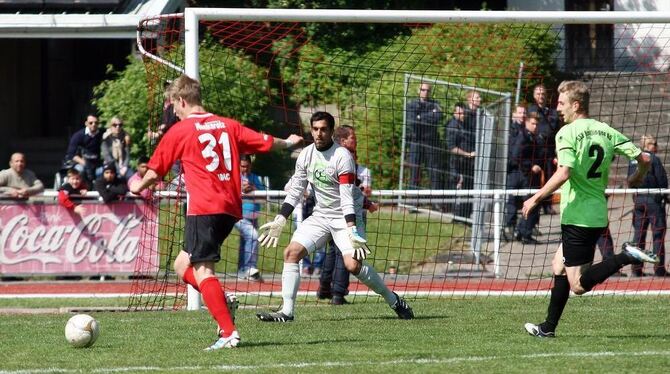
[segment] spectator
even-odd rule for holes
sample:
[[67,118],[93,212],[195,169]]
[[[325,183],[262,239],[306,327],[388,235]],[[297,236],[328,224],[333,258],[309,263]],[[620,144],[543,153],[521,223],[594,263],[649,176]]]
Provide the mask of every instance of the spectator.
[[64,168],[68,169],[72,167],[76,168],[80,173],[84,180],[90,182],[100,175],[102,171],[101,167],[102,165],[100,154],[101,154],[102,134],[99,130],[99,125],[98,118],[91,114],[87,116],[84,128],[74,133],[70,139],[64,162]]
[[164,83],[164,96],[163,111],[161,123],[158,127],[156,131],[148,130],[148,136],[151,144],[155,144],[171,127],[179,121],[179,119],[176,115],[174,110],[174,106],[170,99],[168,89],[171,83],[169,80]]
[[[358,188],[353,190],[354,209],[356,216],[356,225],[362,237],[365,238],[366,218],[366,213],[369,208],[370,213],[377,210],[377,205],[367,199],[371,194],[371,177],[369,169],[357,163],[356,154],[357,141],[354,128],[346,125],[342,125],[335,130],[333,138],[336,142],[348,150],[354,157],[356,172],[356,184]],[[337,247],[332,239],[329,244],[329,248],[324,261],[323,270],[320,277],[320,285],[316,296],[321,299],[330,298],[333,305],[340,305],[348,303],[344,297],[348,294],[349,278],[349,273],[345,266],[341,251]]]
[[[528,114],[535,113],[538,115],[538,131],[545,140],[544,148],[545,159],[542,168],[545,174],[544,179],[548,181],[555,171],[555,165],[554,161],[556,157],[555,136],[559,129],[558,115],[555,109],[550,108],[547,101],[546,90],[543,84],[537,84],[533,90],[533,97],[534,103],[528,107]],[[551,197],[542,202],[542,207],[545,214],[557,214],[552,205],[552,201]]]
[[[148,169],[147,166],[149,158],[145,156],[141,156],[138,160],[137,167],[137,171],[128,179],[127,184],[128,189],[135,181],[141,181]],[[157,185],[151,186],[141,192],[139,196],[146,200],[150,199],[152,194],[155,189],[159,189],[162,187],[162,183],[157,183]]]
[[[506,184],[508,189],[512,189],[523,188],[517,186],[526,185],[523,181],[523,177],[518,167],[518,161],[515,148],[518,135],[525,133],[526,109],[525,105],[519,104],[516,107],[511,119],[510,124],[508,138],[508,152]],[[508,200],[505,213],[505,227],[502,232],[502,236],[505,241],[509,241],[514,239],[517,222],[517,211],[522,201],[521,196],[508,196]]]
[[44,190],[44,185],[31,170],[26,169],[26,162],[24,154],[18,152],[11,155],[9,164],[10,168],[0,171],[0,195],[16,199],[27,199],[31,196],[39,193]]
[[126,183],[125,179],[117,177],[117,171],[114,163],[104,164],[102,176],[95,181],[94,186],[95,189],[105,203],[109,203],[113,201],[118,201],[123,199],[128,191],[128,187]]
[[438,129],[442,121],[442,110],[436,101],[430,98],[431,90],[431,85],[427,83],[421,83],[419,91],[419,98],[411,101],[407,105],[406,114],[407,140],[409,144],[409,154],[408,160],[410,175],[410,188],[417,189],[421,187],[421,165],[428,170],[431,189],[442,189],[439,173],[442,168],[440,164],[441,144]]
[[119,177],[127,179],[133,174],[129,166],[130,144],[131,140],[129,135],[122,129],[123,123],[119,118],[115,116],[110,120],[109,127],[102,137],[101,151],[104,164],[114,164]]
[[75,168],[68,170],[67,175],[67,181],[59,188],[58,198],[59,204],[72,211],[80,216],[84,215],[87,209],[80,203],[82,198],[88,193],[88,188],[79,171]]
[[[539,188],[541,184],[541,176],[544,157],[542,144],[545,141],[538,130],[538,115],[531,112],[525,120],[525,127],[515,139],[510,151],[507,180],[507,188],[512,189]],[[538,244],[532,236],[533,227],[539,222],[539,210],[532,210],[525,219],[523,216],[516,226],[516,239],[521,240],[523,244]],[[509,196],[505,216],[505,223],[508,228],[516,223],[517,206],[521,198],[517,196]]]
[[525,122],[527,113],[526,112],[526,107],[520,103],[516,107],[511,120],[509,131],[509,143],[511,144],[513,140],[518,134],[522,133],[525,128]]
[[[646,245],[646,235],[650,224],[653,238],[653,253],[659,258],[659,262],[654,267],[654,275],[662,277],[670,275],[665,268],[665,235],[667,226],[665,205],[668,196],[656,194],[635,194],[634,199],[633,224],[634,232],[633,243],[643,250]],[[651,167],[639,188],[668,188],[668,178],[662,162],[656,155],[658,148],[655,138],[651,136],[646,135],[641,138],[641,145],[643,150],[651,155]],[[642,264],[633,264],[632,269],[632,275],[638,277],[644,276]],[[637,163],[633,161],[629,165],[628,175],[632,175],[637,167]]]
[[[481,102],[481,98],[478,92],[474,91],[470,91],[466,96],[468,100],[468,107],[466,108],[460,103],[455,105],[454,113],[454,120],[450,121],[446,128],[446,137],[447,149],[450,153],[449,160],[449,167],[451,178],[451,184],[450,189],[465,189],[469,190],[473,189],[474,183],[474,159],[476,155],[475,149],[476,145],[476,120],[478,108]],[[459,203],[455,209],[454,214],[463,217],[470,217],[472,210],[472,203]],[[457,119],[457,112],[459,117],[461,109],[463,113],[462,121]]]
[[258,247],[258,220],[260,208],[260,204],[254,202],[252,198],[244,197],[253,191],[266,189],[259,176],[251,172],[252,168],[252,162],[249,155],[241,155],[240,160],[241,186],[242,194],[242,219],[236,222],[234,226],[240,233],[239,251],[238,260],[238,277],[256,281],[262,281],[261,274],[257,267]]

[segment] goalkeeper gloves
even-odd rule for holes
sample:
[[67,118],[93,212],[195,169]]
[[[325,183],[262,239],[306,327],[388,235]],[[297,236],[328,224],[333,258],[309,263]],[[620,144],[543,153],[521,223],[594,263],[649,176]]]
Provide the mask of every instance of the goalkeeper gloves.
[[286,222],[286,218],[279,213],[272,222],[267,223],[261,226],[258,230],[259,234],[259,238],[258,240],[261,246],[266,247],[276,247],[283,228]]
[[361,261],[365,259],[371,252],[367,246],[366,240],[359,235],[355,226],[351,226],[348,230],[348,235],[354,250],[353,257],[356,260]]

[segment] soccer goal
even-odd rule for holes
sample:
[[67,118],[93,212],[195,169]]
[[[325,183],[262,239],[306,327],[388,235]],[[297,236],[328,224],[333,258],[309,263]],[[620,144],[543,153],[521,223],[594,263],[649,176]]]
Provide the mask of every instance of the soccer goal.
[[[353,125],[358,136],[357,163],[371,169],[373,199],[381,208],[367,215],[367,235],[373,254],[370,261],[391,288],[409,298],[475,295],[547,295],[551,285],[551,261],[560,241],[560,217],[550,212],[558,209],[557,198],[545,203],[539,222],[533,229],[534,242],[516,240],[506,226],[519,224],[518,204],[536,188],[507,188],[512,119],[516,102],[530,109],[536,102],[536,88],[541,84],[547,94],[540,109],[546,117],[555,106],[557,84],[566,78],[586,81],[591,90],[590,115],[618,129],[638,145],[643,135],[652,137],[658,145],[657,157],[665,165],[670,137],[668,88],[670,14],[658,12],[510,12],[241,9],[187,8],[184,13],[142,20],[138,30],[138,47],[145,60],[150,128],[158,128],[165,105],[164,84],[184,73],[201,80],[207,110],[236,118],[248,126],[275,134],[310,133],[305,119],[314,111],[328,109],[341,125]],[[130,308],[141,309],[183,308],[187,303],[185,287],[169,266],[182,246],[184,190],[178,182],[172,192],[157,193],[151,206],[157,219],[145,222],[147,234],[158,224],[159,237],[140,249]],[[282,249],[260,249],[257,264],[264,282],[238,277],[239,236],[234,232],[222,247],[222,262],[216,267],[226,291],[236,293],[247,306],[277,304],[281,299]],[[633,239],[650,248],[666,242],[649,232],[646,238],[634,229],[635,194],[653,194],[664,209],[664,188],[633,190],[624,188],[630,163],[622,158],[614,161],[609,184],[610,236],[602,239],[595,261],[619,251],[622,243]],[[409,180],[407,122],[408,102],[417,98],[421,83],[431,83],[442,112],[433,141],[426,149],[436,161],[429,166],[416,163],[419,179]],[[456,138],[446,128],[457,102],[468,102],[468,92],[476,92],[482,101],[474,114],[475,157],[450,163],[447,147]],[[624,268],[622,274],[595,288],[595,294],[668,294],[670,281],[659,277],[633,278],[640,271],[650,274],[657,270],[648,265],[643,269]],[[258,156],[254,167],[258,174],[270,176],[272,186],[284,186],[295,162],[285,155]],[[318,271],[309,269],[301,283],[300,301],[317,304]],[[284,192],[277,190],[254,193],[271,207],[259,214],[260,225],[275,215]],[[352,279],[348,297],[365,302],[371,293]],[[542,184],[551,174],[551,157],[529,156],[542,167]],[[541,150],[551,156],[553,131],[543,122],[539,127],[548,136]],[[443,182],[431,184],[431,175],[444,181],[455,170],[457,188]],[[291,234],[287,225],[279,247],[287,245]],[[158,251],[159,265],[144,262]],[[188,305],[198,305],[196,295]]]

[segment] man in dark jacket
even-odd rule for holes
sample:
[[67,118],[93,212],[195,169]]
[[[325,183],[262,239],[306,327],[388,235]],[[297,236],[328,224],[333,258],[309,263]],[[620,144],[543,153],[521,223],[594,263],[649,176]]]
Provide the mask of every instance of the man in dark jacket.
[[91,114],[87,116],[84,128],[74,133],[69,142],[64,162],[64,168],[68,169],[72,167],[76,168],[88,182],[94,181],[101,171],[99,168],[102,164],[101,159],[101,153],[102,133],[99,129],[99,123],[98,118]]
[[441,169],[441,144],[438,129],[442,121],[442,110],[437,102],[430,98],[431,85],[427,83],[421,83],[419,93],[419,98],[408,103],[406,111],[407,138],[408,144],[408,159],[410,174],[409,187],[415,189],[421,188],[421,172],[420,165],[427,169],[430,182],[430,189],[442,189],[440,177]]
[[[634,198],[633,225],[634,231],[633,243],[643,250],[646,245],[646,235],[650,224],[653,238],[653,253],[659,257],[659,263],[655,264],[654,275],[664,277],[670,275],[665,268],[665,235],[667,226],[665,208],[667,196],[658,194],[636,194]],[[641,148],[651,155],[651,167],[639,188],[655,188],[668,189],[668,180],[666,172],[660,159],[656,156],[657,148],[657,143],[654,137],[646,135],[641,138]],[[642,269],[642,264],[633,264],[632,269],[632,275],[638,277],[646,275]],[[638,166],[634,160],[629,165],[628,175],[632,175]]]

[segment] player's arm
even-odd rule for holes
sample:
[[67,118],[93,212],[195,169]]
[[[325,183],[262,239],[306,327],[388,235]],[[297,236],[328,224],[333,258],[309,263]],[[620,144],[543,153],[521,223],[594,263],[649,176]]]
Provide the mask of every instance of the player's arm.
[[135,181],[131,184],[130,188],[130,192],[134,194],[138,195],[144,190],[155,184],[159,180],[160,176],[152,169],[148,169],[141,181]]
[[175,160],[180,158],[183,150],[180,145],[179,138],[183,135],[174,129],[164,135],[147,165],[148,169],[142,180],[133,182],[130,187],[130,192],[134,194],[138,195],[144,190],[154,185],[163,176],[167,174]]
[[341,209],[348,228],[348,234],[353,250],[354,248],[353,258],[359,261],[363,260],[371,253],[366,244],[366,240],[358,233],[356,225],[356,218],[353,195],[355,187],[356,176],[355,171],[355,164],[350,153],[342,148],[343,152],[341,152],[337,164],[339,188],[340,204]]
[[642,184],[644,178],[650,168],[651,162],[651,156],[646,152],[642,152],[636,157],[637,163],[637,167],[634,173],[628,177],[627,182],[629,187],[636,187]]
[[290,148],[302,142],[303,138],[295,134],[291,134],[285,139],[274,138],[271,150],[280,150]]
[[308,182],[307,177],[306,150],[302,150],[297,160],[294,174],[291,178],[288,186],[287,195],[280,209],[279,214],[275,216],[274,220],[261,226],[258,230],[259,236],[258,242],[263,247],[276,247],[283,228],[287,220],[290,216],[302,197]]
[[570,167],[563,165],[559,165],[557,170],[539,191],[523,203],[522,214],[524,218],[528,218],[530,212],[537,207],[538,203],[550,196],[564,184],[570,177]]

